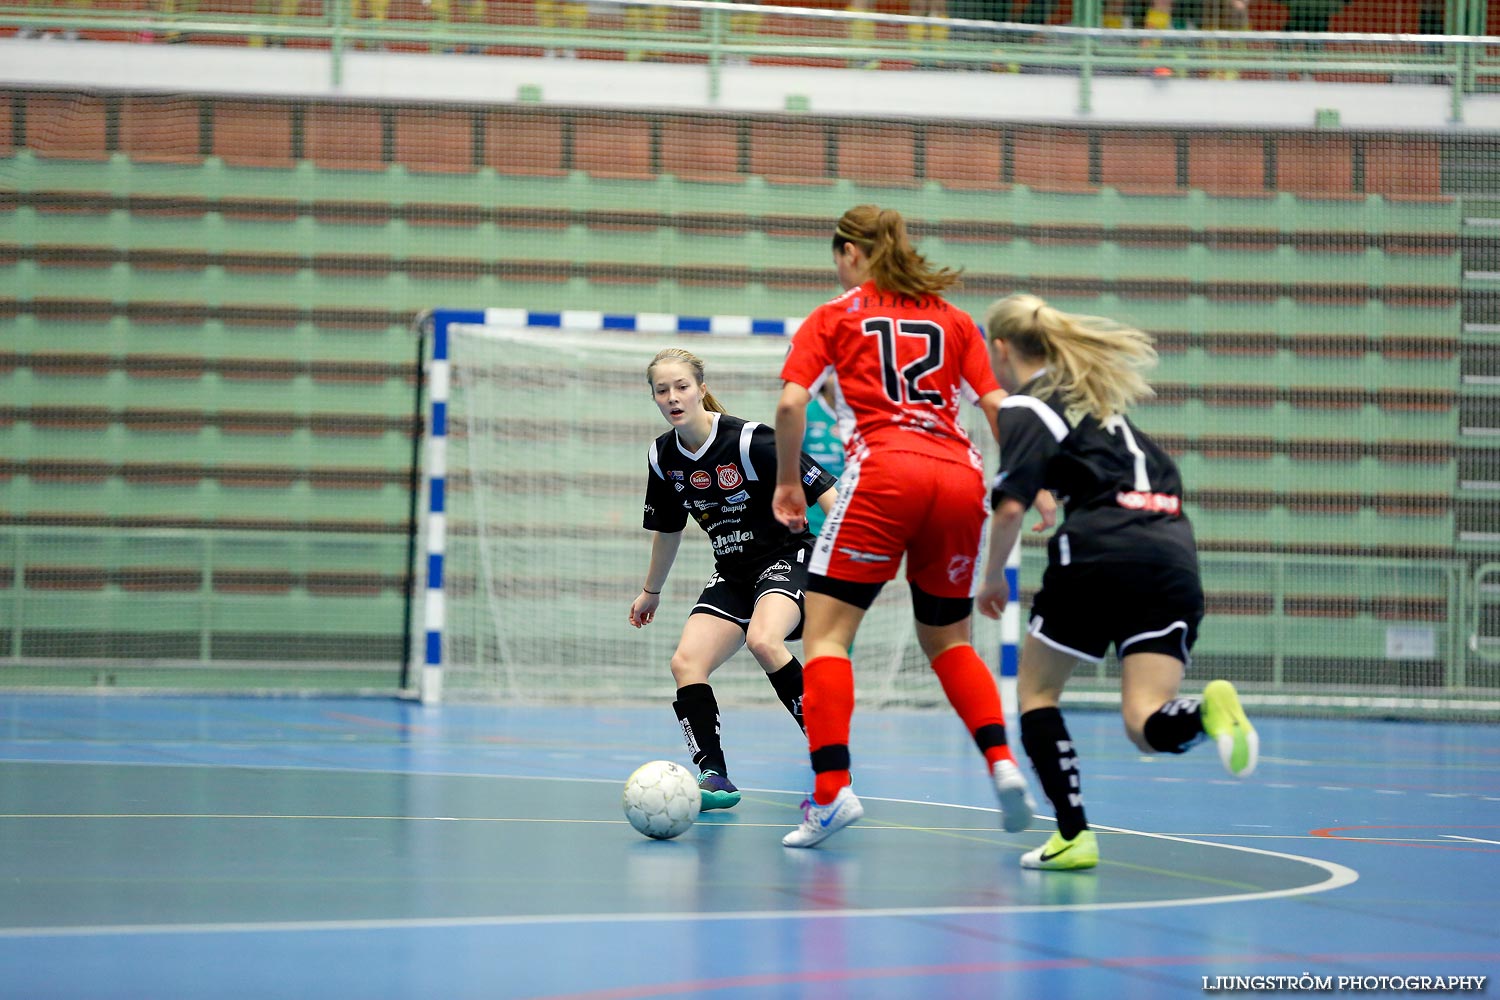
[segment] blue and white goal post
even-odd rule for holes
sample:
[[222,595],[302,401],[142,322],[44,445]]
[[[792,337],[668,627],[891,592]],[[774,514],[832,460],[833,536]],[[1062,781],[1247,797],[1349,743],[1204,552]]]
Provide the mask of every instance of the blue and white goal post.
[[[729,411],[748,420],[772,421],[787,340],[801,320],[721,316],[439,309],[430,314],[419,515],[419,592],[415,603],[412,675],[424,705],[456,697],[532,701],[657,699],[670,693],[670,657],[689,607],[712,570],[712,552],[696,530],[683,540],[664,593],[657,623],[639,631],[625,622],[649,561],[651,541],[640,519],[649,443],[666,428],[647,388],[645,367],[661,348],[683,347],[705,360],[707,383]],[[916,645],[905,587],[886,587],[861,629],[855,655],[862,705],[892,707],[932,703],[936,688]],[[994,651],[1008,716],[1014,718],[1015,677],[1021,634],[1017,547],[1006,567],[1011,600],[999,624],[975,615],[975,647]],[[756,701],[775,697],[758,668],[715,672],[715,689]],[[965,419],[992,468],[996,449],[977,406]]]

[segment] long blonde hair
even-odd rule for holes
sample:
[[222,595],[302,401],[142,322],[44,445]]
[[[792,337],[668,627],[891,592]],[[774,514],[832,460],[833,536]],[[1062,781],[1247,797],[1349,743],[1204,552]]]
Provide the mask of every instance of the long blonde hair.
[[1058,310],[1036,295],[1014,294],[993,302],[985,311],[984,324],[990,339],[1004,341],[1012,351],[1028,359],[1043,361],[1046,369],[1036,390],[1039,398],[1060,394],[1072,419],[1087,413],[1102,423],[1131,409],[1138,402],[1155,394],[1143,374],[1157,364],[1157,353],[1148,333],[1103,317],[1076,315]]
[[899,211],[866,204],[849,208],[838,221],[833,239],[834,251],[840,251],[845,243],[854,243],[864,251],[869,262],[869,275],[882,290],[914,297],[936,295],[959,282],[961,273],[948,268],[935,268],[911,245],[904,220]]
[[[701,387],[706,383],[704,362],[694,354],[682,348],[667,348],[658,352],[646,369],[647,386],[654,386],[653,370],[661,363],[672,362],[687,364],[692,370],[697,384]],[[711,393],[704,389],[702,397],[704,410],[724,414],[728,412]]]

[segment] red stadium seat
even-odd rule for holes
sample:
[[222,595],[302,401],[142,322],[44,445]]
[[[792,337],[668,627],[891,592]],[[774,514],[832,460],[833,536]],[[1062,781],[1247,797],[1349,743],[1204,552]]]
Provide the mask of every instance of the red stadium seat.
[[307,108],[304,117],[304,156],[322,169],[371,171],[385,169],[382,113],[379,108],[341,105],[312,105]]
[[828,134],[824,126],[812,123],[794,122],[752,122],[750,129],[750,172],[777,183],[830,183],[827,142]]
[[1353,184],[1353,141],[1346,136],[1294,134],[1278,136],[1276,140],[1276,186],[1278,190],[1314,198],[1359,198]]
[[1101,136],[1101,181],[1123,193],[1160,195],[1186,193],[1177,183],[1177,143],[1175,137],[1167,133],[1133,132],[1104,132]]
[[602,116],[582,115],[574,123],[573,166],[599,178],[636,179],[653,178],[651,124],[648,119],[617,115]]
[[724,182],[744,179],[740,159],[740,126],[731,122],[691,118],[664,120],[661,131],[661,166],[664,171],[682,179]]
[[104,99],[94,96],[31,94],[26,99],[26,144],[39,155],[51,158],[79,160],[105,160],[109,159],[107,110]]
[[561,118],[553,114],[537,114],[504,111],[490,113],[486,119],[484,163],[502,174],[559,176],[566,173],[564,161],[564,124]]
[[1098,187],[1090,181],[1089,137],[1084,133],[1047,129],[1019,129],[1012,135],[1014,182],[1037,190],[1064,193],[1093,193]]
[[14,152],[13,129],[12,95],[4,92],[0,92],[0,156],[10,156]]
[[474,115],[469,112],[403,108],[395,111],[395,161],[410,171],[428,173],[469,173],[475,171],[474,152]]
[[1188,166],[1189,187],[1217,196],[1250,196],[1267,194],[1265,170],[1265,149],[1263,137],[1254,135],[1191,135],[1189,139]]
[[925,177],[949,188],[991,190],[1004,188],[1003,173],[1003,132],[996,128],[967,126],[950,129],[928,128],[925,146]]
[[200,108],[196,99],[178,97],[127,97],[122,102],[120,112],[120,148],[135,161],[196,165],[202,162]]
[[917,182],[916,167],[916,129],[910,125],[861,124],[840,126],[837,130],[837,172],[839,177],[863,184],[890,186],[915,186]]
[[1428,199],[1442,199],[1441,154],[1437,141],[1417,139],[1408,136],[1369,137],[1365,141],[1365,189],[1367,193],[1405,198]]
[[288,168],[293,167],[292,119],[290,106],[272,102],[221,100],[213,104],[213,152],[226,164],[237,166]]

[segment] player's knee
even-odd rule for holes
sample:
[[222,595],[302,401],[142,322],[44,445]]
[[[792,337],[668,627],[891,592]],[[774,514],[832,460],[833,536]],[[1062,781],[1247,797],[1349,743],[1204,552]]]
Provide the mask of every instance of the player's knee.
[[693,684],[706,682],[709,672],[703,664],[679,651],[673,654],[670,665],[671,671],[678,688]]
[[785,664],[790,655],[785,645],[785,636],[776,634],[776,629],[759,628],[753,625],[746,635],[746,647],[761,665],[770,670]]

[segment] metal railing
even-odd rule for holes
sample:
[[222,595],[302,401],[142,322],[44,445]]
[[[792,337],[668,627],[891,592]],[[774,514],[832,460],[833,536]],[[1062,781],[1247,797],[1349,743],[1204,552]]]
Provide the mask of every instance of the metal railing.
[[333,84],[341,82],[344,57],[350,50],[389,47],[434,51],[551,54],[588,53],[645,61],[692,61],[704,64],[711,98],[717,98],[723,69],[758,59],[875,69],[883,68],[1062,73],[1078,77],[1078,111],[1090,112],[1095,77],[1112,74],[1260,78],[1337,77],[1357,82],[1408,81],[1448,87],[1453,121],[1462,120],[1464,95],[1500,85],[1500,38],[1486,35],[1485,8],[1481,0],[1448,0],[1444,35],[1122,29],[1101,27],[1101,0],[1079,0],[1073,25],[1051,26],[682,0],[590,0],[537,0],[537,7],[512,0],[430,0],[420,20],[390,16],[385,0],[326,0],[308,14],[296,13],[296,0],[258,0],[253,13],[213,10],[211,0],[148,0],[154,5],[135,10],[101,9],[64,3],[0,4],[0,24],[28,33],[115,33],[152,41],[245,38],[251,45],[310,44],[328,49]]

